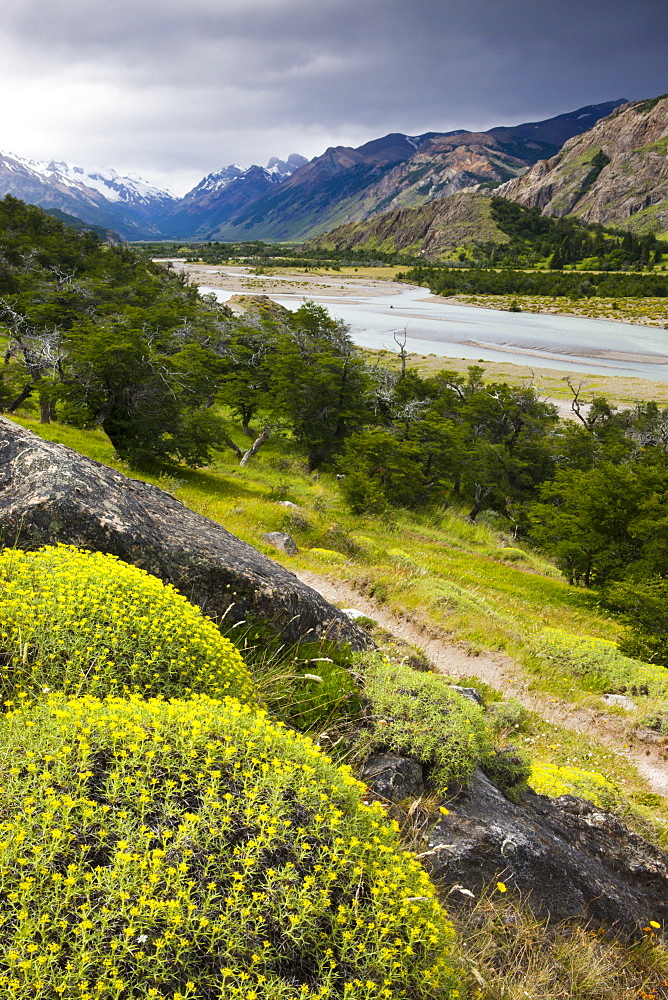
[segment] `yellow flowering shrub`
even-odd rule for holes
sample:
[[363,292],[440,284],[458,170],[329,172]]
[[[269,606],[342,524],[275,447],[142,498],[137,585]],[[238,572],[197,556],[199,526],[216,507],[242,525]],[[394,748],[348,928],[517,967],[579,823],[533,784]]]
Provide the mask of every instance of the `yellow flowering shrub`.
[[388,824],[382,809],[361,801],[362,787],[346,768],[338,768],[307,739],[232,698],[218,702],[201,695],[186,701],[50,697],[31,708],[13,710],[0,721],[0,744],[5,762],[0,793],[0,995],[15,1000],[147,1000],[153,998],[212,1000],[416,1000],[455,1000],[460,996],[450,956],[453,930],[422,867],[398,846],[396,824]]
[[80,551],[66,545],[31,551],[5,550],[0,553],[0,698],[6,705],[45,689],[58,689],[70,694],[88,693],[100,696],[133,692],[171,697],[204,692],[214,697],[233,696],[245,701],[254,700],[254,685],[238,650],[202,612],[171,587],[142,570],[109,555]]
[[569,766],[561,766],[535,763],[531,765],[529,780],[530,787],[540,794],[555,797],[563,795],[570,795],[585,799],[608,811],[614,811],[624,805],[623,797],[617,787],[600,773]]
[[545,628],[538,633],[532,644],[537,655],[543,659],[558,665],[559,669],[581,679],[590,690],[612,691],[625,690],[633,685],[646,686],[651,696],[668,696],[668,669],[649,664],[624,656],[613,642],[596,638],[573,635],[560,628]]

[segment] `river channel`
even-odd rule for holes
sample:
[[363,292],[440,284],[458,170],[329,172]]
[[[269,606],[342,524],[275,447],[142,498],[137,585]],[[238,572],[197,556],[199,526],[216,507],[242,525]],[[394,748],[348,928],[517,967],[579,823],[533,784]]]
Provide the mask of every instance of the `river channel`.
[[[333,296],[324,283],[322,289],[309,285],[308,299],[325,305],[333,315],[349,325],[352,338],[359,346],[397,351],[393,334],[407,332],[406,348],[413,353],[483,361],[507,362],[583,373],[637,377],[659,381],[668,380],[668,329],[549,314],[518,313],[451,304],[431,295],[422,287],[392,284],[390,294],[360,294],[356,292],[345,296]],[[285,292],[275,277],[270,288],[262,292],[290,309],[296,309],[306,296],[290,289],[286,279]],[[217,285],[199,285],[202,293],[214,293],[219,301],[226,301],[234,292],[225,286],[225,273],[219,271]]]

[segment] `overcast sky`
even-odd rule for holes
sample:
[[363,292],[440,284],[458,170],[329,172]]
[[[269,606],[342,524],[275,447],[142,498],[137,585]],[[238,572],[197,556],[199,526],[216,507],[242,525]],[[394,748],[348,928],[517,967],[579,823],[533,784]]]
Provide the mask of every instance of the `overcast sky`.
[[311,158],[333,144],[355,145],[394,130],[411,134],[460,128],[478,129],[541,119],[592,103],[655,96],[668,91],[668,0],[327,0],[4,0],[0,31],[1,149],[40,159],[62,159],[87,166],[108,165],[183,193],[205,174],[234,161],[244,165],[297,151]]

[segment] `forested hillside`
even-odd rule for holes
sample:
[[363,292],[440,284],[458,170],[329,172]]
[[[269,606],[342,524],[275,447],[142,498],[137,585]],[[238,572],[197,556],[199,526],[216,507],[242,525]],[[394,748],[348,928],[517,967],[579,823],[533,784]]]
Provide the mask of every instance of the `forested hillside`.
[[388,212],[368,221],[342,226],[308,242],[305,249],[342,255],[353,253],[370,255],[380,252],[438,262],[454,261],[458,265],[561,269],[566,265],[579,265],[586,270],[614,270],[650,266],[659,263],[668,249],[668,243],[650,232],[640,235],[595,225],[588,225],[570,217],[555,218],[542,214],[539,208],[523,206],[499,196],[469,191],[450,196],[421,207]]

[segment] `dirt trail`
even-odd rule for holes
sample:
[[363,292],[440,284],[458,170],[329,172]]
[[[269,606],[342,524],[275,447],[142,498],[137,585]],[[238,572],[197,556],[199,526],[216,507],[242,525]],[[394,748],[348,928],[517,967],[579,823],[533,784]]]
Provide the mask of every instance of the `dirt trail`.
[[528,709],[537,713],[547,721],[576,732],[585,733],[634,764],[653,792],[668,796],[668,766],[665,747],[633,739],[627,731],[627,723],[624,718],[567,703],[530,690],[529,680],[515,662],[502,654],[481,653],[472,657],[462,646],[442,640],[416,621],[394,614],[344,581],[334,580],[306,571],[299,571],[298,578],[332,603],[345,602],[345,606],[362,611],[393,635],[423,651],[436,668],[444,673],[460,677],[475,676],[517,700]]

